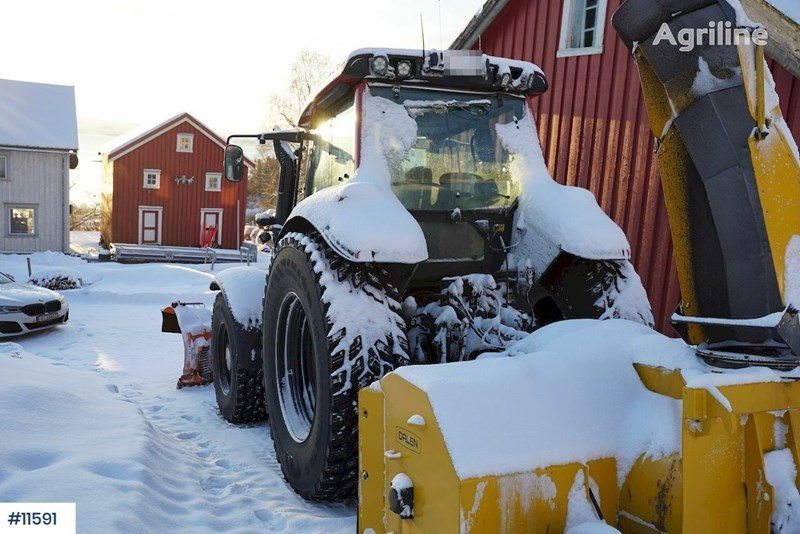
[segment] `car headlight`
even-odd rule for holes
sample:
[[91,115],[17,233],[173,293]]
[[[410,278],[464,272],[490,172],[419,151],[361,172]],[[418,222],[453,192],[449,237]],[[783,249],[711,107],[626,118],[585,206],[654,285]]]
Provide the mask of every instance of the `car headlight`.
[[0,314],[3,314],[18,313],[22,312],[22,307],[18,306],[0,306]]

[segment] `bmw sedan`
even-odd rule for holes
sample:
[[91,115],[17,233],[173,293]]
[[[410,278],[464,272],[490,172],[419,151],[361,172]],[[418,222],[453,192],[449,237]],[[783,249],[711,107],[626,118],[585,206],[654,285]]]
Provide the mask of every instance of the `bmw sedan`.
[[65,298],[57,292],[37,286],[17,283],[8,275],[0,272],[0,337],[19,335],[48,328],[67,322],[68,318],[68,305]]

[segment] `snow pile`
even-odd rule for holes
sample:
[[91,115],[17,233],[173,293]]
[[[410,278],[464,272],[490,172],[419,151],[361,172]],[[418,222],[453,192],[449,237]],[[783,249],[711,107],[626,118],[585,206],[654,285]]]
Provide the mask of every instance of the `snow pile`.
[[77,289],[82,287],[84,283],[81,273],[74,269],[63,267],[58,267],[39,270],[31,275],[28,282],[34,285],[57,291]]
[[372,97],[366,89],[363,102],[365,117],[371,118],[362,122],[361,161],[358,170],[346,183],[322,190],[305,199],[294,208],[291,217],[303,217],[312,222],[336,251],[352,261],[372,262],[418,263],[428,258],[427,245],[420,226],[400,202],[391,189],[390,167],[401,162],[416,141],[417,125],[402,106],[382,97]]
[[[220,272],[214,279],[225,295],[235,320],[247,330],[260,328],[262,320],[262,311],[263,291],[265,283],[265,274],[263,270],[251,267],[233,267]],[[255,288],[260,289],[255,292]]]
[[522,186],[518,209],[515,218],[515,241],[520,240],[513,254],[517,266],[523,268],[529,259],[532,263],[536,274],[540,275],[558,253],[559,249],[587,259],[628,259],[630,255],[630,246],[623,232],[599,207],[592,193],[583,188],[566,186],[556,183],[549,174],[538,141],[538,133],[527,109],[525,116],[510,123],[496,125],[497,133],[504,147],[515,156],[511,170],[518,176]]
[[[622,481],[637,458],[643,454],[656,459],[679,451],[681,431],[681,402],[650,392],[642,383],[633,365],[634,359],[644,352],[669,355],[686,364],[696,360],[692,350],[681,342],[667,338],[640,324],[617,320],[601,321],[579,320],[559,322],[538,330],[510,348],[507,357],[484,355],[475,361],[434,366],[400,368],[395,372],[427,393],[458,475],[467,478],[531,471],[541,467],[611,457],[617,460],[618,480]],[[481,428],[481,434],[494,439],[474,439],[476,424]]]
[[779,532],[783,534],[800,534],[800,494],[795,483],[797,469],[790,449],[780,449],[764,454],[765,466],[765,474],[768,482],[774,490],[773,512],[771,518],[772,532]]
[[[69,292],[71,322],[44,332],[13,338],[14,343],[0,342],[0,373],[4,378],[0,393],[0,419],[3,423],[0,444],[0,502],[77,502],[77,532],[193,532],[197,533],[310,532],[352,533],[356,527],[354,504],[323,505],[302,501],[286,486],[269,441],[268,423],[232,427],[218,413],[213,386],[177,390],[174,385],[183,367],[183,343],[180,336],[161,332],[161,309],[173,300],[201,301],[209,310],[217,293],[209,290],[211,265],[206,265],[86,263],[63,255],[50,253],[54,264],[70,265],[99,282]],[[23,280],[27,275],[26,255],[0,255],[0,270]],[[233,267],[216,265],[215,272]]]

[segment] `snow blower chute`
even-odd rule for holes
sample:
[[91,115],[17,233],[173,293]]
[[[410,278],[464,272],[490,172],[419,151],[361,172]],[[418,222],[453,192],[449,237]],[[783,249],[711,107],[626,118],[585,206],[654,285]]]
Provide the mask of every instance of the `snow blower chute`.
[[184,363],[183,372],[177,383],[178,390],[184,387],[209,384],[213,379],[211,370],[209,354],[209,342],[211,335],[210,327],[211,321],[211,311],[206,309],[202,303],[190,303],[177,301],[162,309],[162,332],[181,333],[184,345]]

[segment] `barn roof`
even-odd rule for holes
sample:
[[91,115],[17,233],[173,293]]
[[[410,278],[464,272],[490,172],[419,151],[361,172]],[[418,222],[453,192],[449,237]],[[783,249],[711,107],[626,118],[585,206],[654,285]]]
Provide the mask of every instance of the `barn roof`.
[[[191,115],[184,112],[157,124],[144,124],[102,145],[99,151],[108,155],[108,160],[112,161],[129,153],[169,130],[183,123],[188,123],[214,142],[224,150],[226,144],[224,139]],[[245,164],[251,169],[256,166],[251,159],[245,157]]]
[[78,137],[74,87],[12,80],[0,79],[0,146],[43,149],[70,150],[78,150]]
[[[766,52],[796,77],[800,78],[800,59],[796,52],[800,46],[800,7],[796,4],[797,0],[740,0],[749,16],[763,25],[769,31],[769,40],[766,48]],[[450,45],[450,49],[470,49],[478,42],[481,35],[494,21],[507,4],[509,0],[486,0],[482,7]]]

